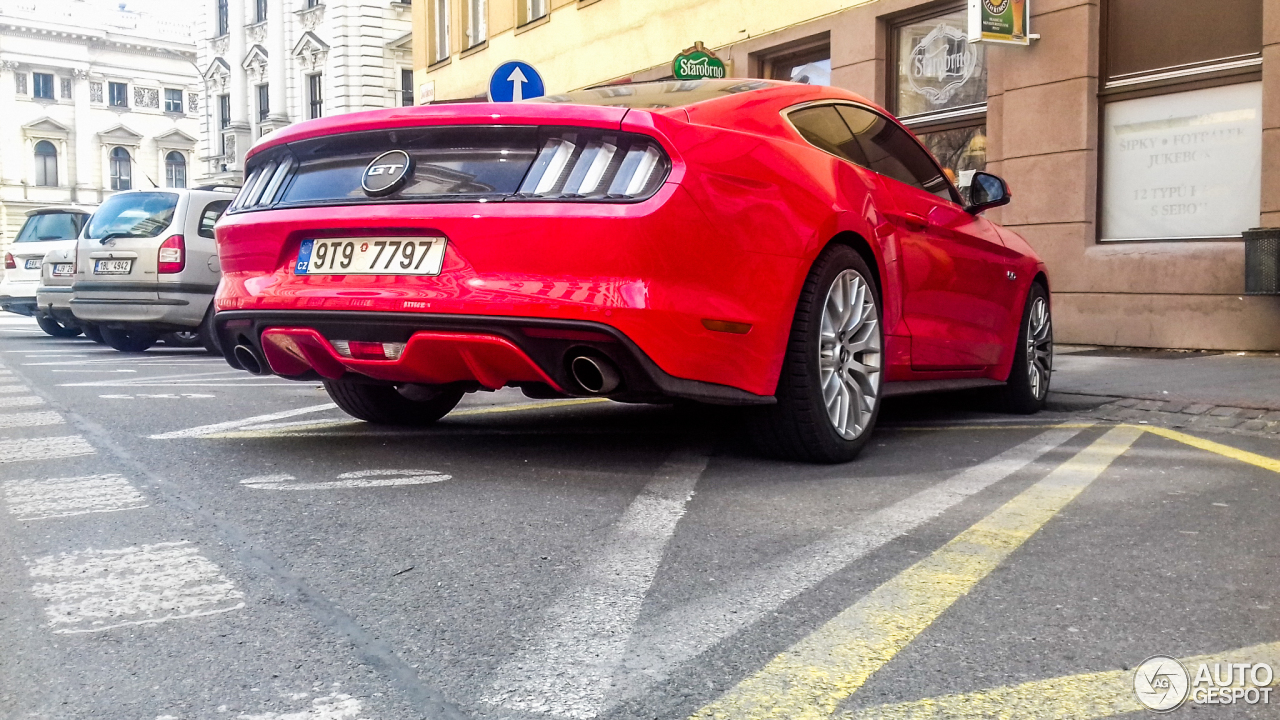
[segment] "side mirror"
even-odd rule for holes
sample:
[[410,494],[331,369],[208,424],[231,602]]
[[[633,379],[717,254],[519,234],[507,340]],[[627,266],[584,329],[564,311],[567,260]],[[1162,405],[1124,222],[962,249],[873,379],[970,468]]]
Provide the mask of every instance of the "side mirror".
[[978,171],[973,174],[968,189],[968,205],[965,210],[971,214],[976,215],[988,209],[1005,205],[1011,201],[1011,194],[1006,183],[1000,177],[984,172]]

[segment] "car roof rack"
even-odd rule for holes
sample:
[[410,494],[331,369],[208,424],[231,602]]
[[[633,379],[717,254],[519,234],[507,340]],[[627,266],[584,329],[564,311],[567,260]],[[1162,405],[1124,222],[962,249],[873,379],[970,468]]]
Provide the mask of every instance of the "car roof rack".
[[239,191],[242,186],[227,184],[211,184],[207,185],[204,185],[192,188],[196,190],[207,191],[217,191],[224,190]]

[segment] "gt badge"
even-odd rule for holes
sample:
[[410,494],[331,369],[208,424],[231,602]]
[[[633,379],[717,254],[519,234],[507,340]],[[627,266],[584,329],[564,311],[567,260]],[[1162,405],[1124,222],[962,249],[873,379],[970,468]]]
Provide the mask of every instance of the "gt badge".
[[368,165],[362,175],[362,187],[367,195],[375,197],[385,196],[394,193],[402,187],[413,173],[413,159],[403,150],[391,150],[380,155]]

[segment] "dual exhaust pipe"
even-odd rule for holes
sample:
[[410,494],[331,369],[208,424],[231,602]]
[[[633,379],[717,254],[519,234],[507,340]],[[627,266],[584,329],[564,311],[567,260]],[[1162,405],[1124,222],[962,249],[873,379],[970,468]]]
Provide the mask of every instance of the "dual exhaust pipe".
[[[614,392],[621,384],[621,376],[616,366],[609,360],[599,356],[588,354],[579,354],[572,357],[569,363],[570,374],[577,385],[584,391],[592,395],[602,395]],[[241,368],[253,375],[266,375],[270,372],[265,361],[253,347],[243,343],[235,346],[233,356]]]

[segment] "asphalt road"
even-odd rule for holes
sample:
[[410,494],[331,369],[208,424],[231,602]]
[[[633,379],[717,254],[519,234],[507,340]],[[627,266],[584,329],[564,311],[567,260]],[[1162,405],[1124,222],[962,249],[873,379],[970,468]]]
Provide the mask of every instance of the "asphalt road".
[[[0,718],[336,720],[423,718],[705,718],[1145,717],[1133,690],[1136,666],[1153,655],[1180,657],[1193,676],[1201,662],[1280,664],[1280,461],[1275,441],[1234,435],[1193,436],[1138,426],[1115,426],[1060,412],[1015,418],[984,411],[980,396],[936,397],[888,403],[876,436],[858,462],[838,467],[764,461],[737,440],[732,412],[577,401],[531,401],[512,391],[473,395],[434,428],[412,431],[378,428],[345,418],[316,385],[247,376],[200,352],[159,348],[131,357],[85,341],[48,339],[29,321],[10,316],[0,328]],[[1280,717],[1280,700],[1251,705],[1187,705],[1173,717]]]

